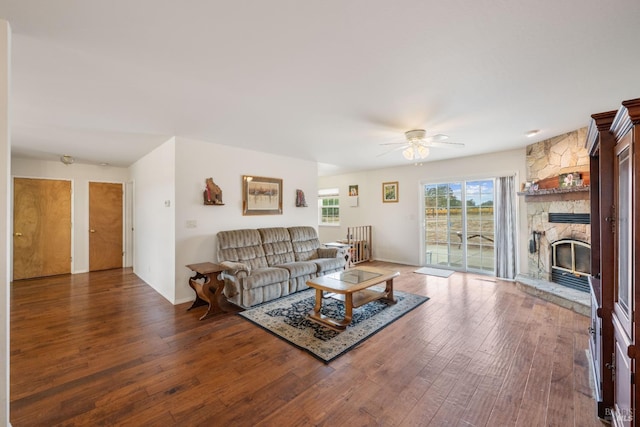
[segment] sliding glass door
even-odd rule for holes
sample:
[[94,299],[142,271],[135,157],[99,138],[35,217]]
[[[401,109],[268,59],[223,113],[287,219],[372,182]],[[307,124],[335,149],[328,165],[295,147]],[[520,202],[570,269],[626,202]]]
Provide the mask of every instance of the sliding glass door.
[[495,273],[495,258],[494,237],[495,233],[494,208],[494,179],[430,184],[424,184],[424,199],[425,225],[424,229],[425,247],[425,264],[435,266],[446,267],[458,270]]
[[464,256],[462,247],[458,240],[458,236],[462,236],[463,224],[462,193],[462,183],[458,182],[439,184],[429,184],[424,186],[425,226],[425,243],[426,255],[425,264],[430,265],[436,265],[459,268],[464,268],[463,261]]
[[494,209],[494,180],[484,180],[478,181],[466,182],[466,189],[465,193],[466,199],[466,224],[467,270],[478,270],[483,272],[494,273],[495,269],[495,255],[494,238],[495,234]]

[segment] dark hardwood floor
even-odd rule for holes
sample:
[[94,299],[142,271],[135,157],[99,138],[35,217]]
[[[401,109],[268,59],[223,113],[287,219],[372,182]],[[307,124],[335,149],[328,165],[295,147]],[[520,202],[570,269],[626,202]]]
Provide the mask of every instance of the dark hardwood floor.
[[390,426],[600,426],[589,382],[589,368],[586,354],[589,319],[519,291],[510,283],[483,276],[457,273],[447,279],[411,273],[414,267],[375,262],[376,266],[396,268],[403,274],[395,281],[396,289],[429,296],[430,300],[328,366],[234,314],[198,321],[206,307],[186,311],[190,304],[173,306],[127,269],[13,282],[11,302],[11,420],[13,427],[65,425],[72,426],[126,425],[139,426],[305,426],[309,425]]

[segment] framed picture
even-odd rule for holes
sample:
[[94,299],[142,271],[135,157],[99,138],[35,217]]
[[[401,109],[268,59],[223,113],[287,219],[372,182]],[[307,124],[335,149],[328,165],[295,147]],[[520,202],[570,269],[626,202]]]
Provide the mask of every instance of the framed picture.
[[581,174],[578,172],[572,172],[574,173],[561,174],[559,177],[559,186],[562,188],[577,186],[578,181],[581,179]]
[[349,185],[349,196],[358,196],[358,185]]
[[273,215],[282,214],[282,187],[283,183],[282,179],[242,175],[243,193],[243,215]]
[[399,201],[399,185],[397,181],[395,182],[386,182],[382,183],[382,201],[385,203],[391,203]]

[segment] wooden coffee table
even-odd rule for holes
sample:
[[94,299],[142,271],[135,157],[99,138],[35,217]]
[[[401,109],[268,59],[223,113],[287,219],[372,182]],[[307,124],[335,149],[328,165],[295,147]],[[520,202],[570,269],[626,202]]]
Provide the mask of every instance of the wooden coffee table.
[[[309,287],[316,289],[316,299],[314,308],[309,314],[309,319],[338,331],[344,331],[352,320],[353,308],[358,307],[375,300],[382,299],[395,303],[396,301],[393,295],[393,278],[399,276],[399,272],[363,266],[315,278],[306,282]],[[321,314],[323,298],[333,298],[343,301],[345,305],[345,315],[343,319],[334,319]],[[381,291],[369,288],[386,281],[385,289]]]

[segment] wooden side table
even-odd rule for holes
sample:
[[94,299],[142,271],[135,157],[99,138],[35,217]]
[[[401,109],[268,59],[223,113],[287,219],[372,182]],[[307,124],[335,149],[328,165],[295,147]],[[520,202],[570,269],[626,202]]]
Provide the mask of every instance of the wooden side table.
[[[185,266],[196,273],[193,277],[189,278],[189,285],[196,292],[196,297],[192,305],[188,309],[188,311],[196,307],[208,304],[208,308],[206,312],[199,320],[203,320],[214,315],[235,310],[234,309],[223,294],[224,286],[224,281],[219,278],[219,273],[223,271],[224,267],[214,263],[209,262],[194,264]],[[200,278],[204,281],[199,282]]]

